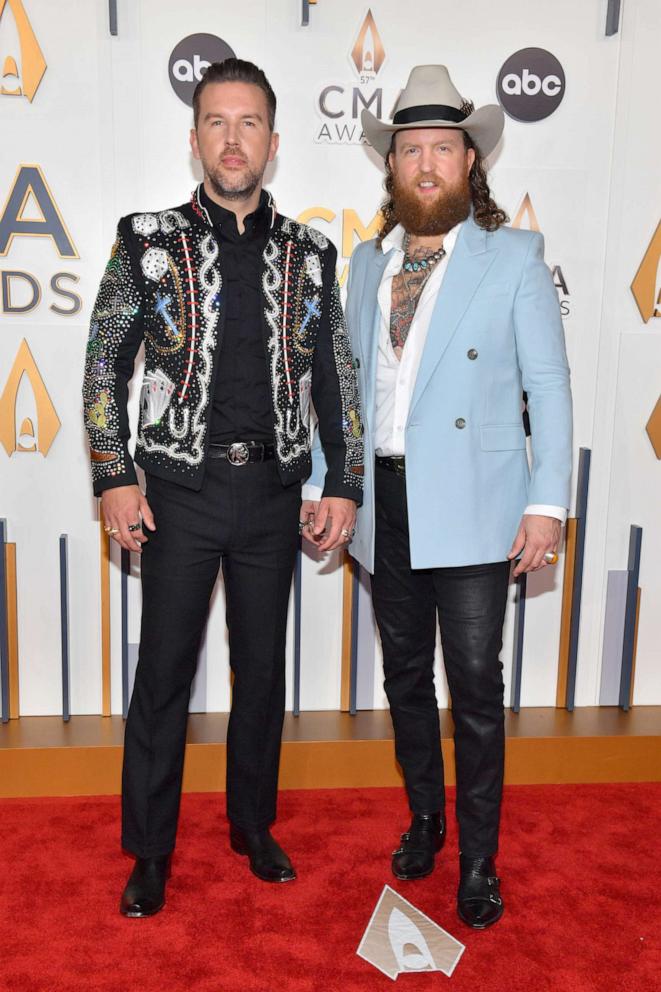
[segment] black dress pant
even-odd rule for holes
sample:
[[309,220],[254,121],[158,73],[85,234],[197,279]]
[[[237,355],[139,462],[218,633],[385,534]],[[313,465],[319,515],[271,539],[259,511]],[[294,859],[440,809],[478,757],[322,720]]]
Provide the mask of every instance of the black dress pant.
[[139,658],[125,733],[122,817],[122,846],[139,857],[161,856],[174,850],[178,816],[190,691],[210,599],[222,561],[231,666],[234,678],[227,744],[227,811],[230,821],[245,830],[263,829],[275,820],[280,743],[285,701],[285,642],[289,595],[298,542],[300,485],[282,487],[274,460],[234,467],[225,460],[209,459],[202,489],[199,493],[149,475],[146,490],[157,530],[149,533],[142,555],[142,622]]
[[396,755],[403,772],[412,813],[430,813],[444,810],[444,780],[438,709],[433,674],[437,614],[455,727],[454,733],[460,851],[471,857],[493,856],[497,851],[504,762],[504,722],[502,666],[499,659],[510,569],[510,562],[418,570],[411,569],[405,478],[376,465],[376,511],[375,564],[372,585],[374,609],[382,643],[386,694],[389,700],[395,736]]

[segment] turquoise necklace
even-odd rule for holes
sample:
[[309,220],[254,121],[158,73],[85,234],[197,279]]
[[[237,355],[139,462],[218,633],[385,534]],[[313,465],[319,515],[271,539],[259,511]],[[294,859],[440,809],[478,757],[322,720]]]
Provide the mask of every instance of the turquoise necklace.
[[446,251],[442,246],[426,258],[416,261],[410,260],[409,253],[410,238],[407,233],[404,243],[404,256],[403,269],[408,272],[414,272],[423,271],[431,268],[446,255]]

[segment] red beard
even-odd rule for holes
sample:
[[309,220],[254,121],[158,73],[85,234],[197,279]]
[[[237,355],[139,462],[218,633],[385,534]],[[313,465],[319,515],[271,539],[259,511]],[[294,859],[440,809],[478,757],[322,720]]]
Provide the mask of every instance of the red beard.
[[394,175],[392,196],[394,201],[396,221],[402,224],[407,233],[419,236],[437,236],[446,233],[469,216],[472,202],[470,184],[467,176],[450,185],[438,177],[433,178],[439,185],[439,191],[432,202],[425,202],[415,191],[416,185],[426,177],[418,174],[411,184],[403,185]]

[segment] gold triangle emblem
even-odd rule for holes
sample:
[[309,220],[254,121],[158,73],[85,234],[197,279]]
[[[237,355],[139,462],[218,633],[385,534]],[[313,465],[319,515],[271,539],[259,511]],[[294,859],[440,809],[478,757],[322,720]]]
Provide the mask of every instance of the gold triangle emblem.
[[647,433],[656,455],[657,459],[661,460],[661,395],[658,400],[646,426]]
[[524,229],[537,232],[540,232],[540,228],[530,195],[526,192],[523,198],[511,225],[514,228],[521,229],[526,218],[527,224]]
[[661,281],[659,277],[659,270],[661,259],[661,221],[660,221],[630,287],[643,320],[646,324],[653,317],[661,317],[661,285],[657,294],[657,287]]
[[[10,457],[16,452],[38,452],[46,456],[61,426],[60,421],[26,341],[23,339],[0,399],[0,441]],[[25,373],[33,393],[37,415],[37,425],[36,436],[32,419],[28,417],[22,418],[20,430],[17,430],[17,403],[20,383]]]
[[378,31],[375,20],[370,9],[369,9],[361,27],[351,53],[351,58],[359,75],[375,77],[380,70],[385,60],[385,50]]
[[16,87],[15,82],[5,87],[3,80],[7,77],[18,78],[18,68],[16,60],[13,56],[8,56],[4,62],[0,84],[0,94],[13,96],[24,94],[31,103],[47,67],[44,57],[21,0],[0,0],[0,19],[8,6],[13,14],[18,34],[20,49],[20,75],[22,86]]

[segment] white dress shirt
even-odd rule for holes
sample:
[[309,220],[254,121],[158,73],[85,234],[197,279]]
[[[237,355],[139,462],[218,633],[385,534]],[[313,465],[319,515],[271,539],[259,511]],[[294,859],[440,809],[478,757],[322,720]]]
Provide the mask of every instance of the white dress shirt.
[[445,255],[433,268],[421,292],[400,359],[396,356],[391,340],[390,325],[393,278],[401,272],[404,256],[404,229],[398,224],[382,242],[382,251],[391,253],[378,289],[378,303],[381,317],[379,333],[376,388],[375,451],[380,456],[405,456],[405,429],[416,379],[434,307],[461,225],[459,224],[446,234],[444,241]]
[[[374,439],[375,453],[382,456],[405,456],[405,431],[411,401],[435,302],[462,225],[458,224],[444,237],[445,256],[435,264],[421,292],[400,360],[395,354],[390,335],[390,322],[393,278],[401,272],[404,256],[404,228],[399,224],[384,238],[381,248],[384,253],[391,253],[382,275],[377,296],[381,319],[379,332],[376,385],[376,406]],[[524,513],[551,516],[565,523],[568,510],[557,506],[535,504],[526,506]],[[303,485],[303,499],[317,500],[322,497],[319,487]]]

